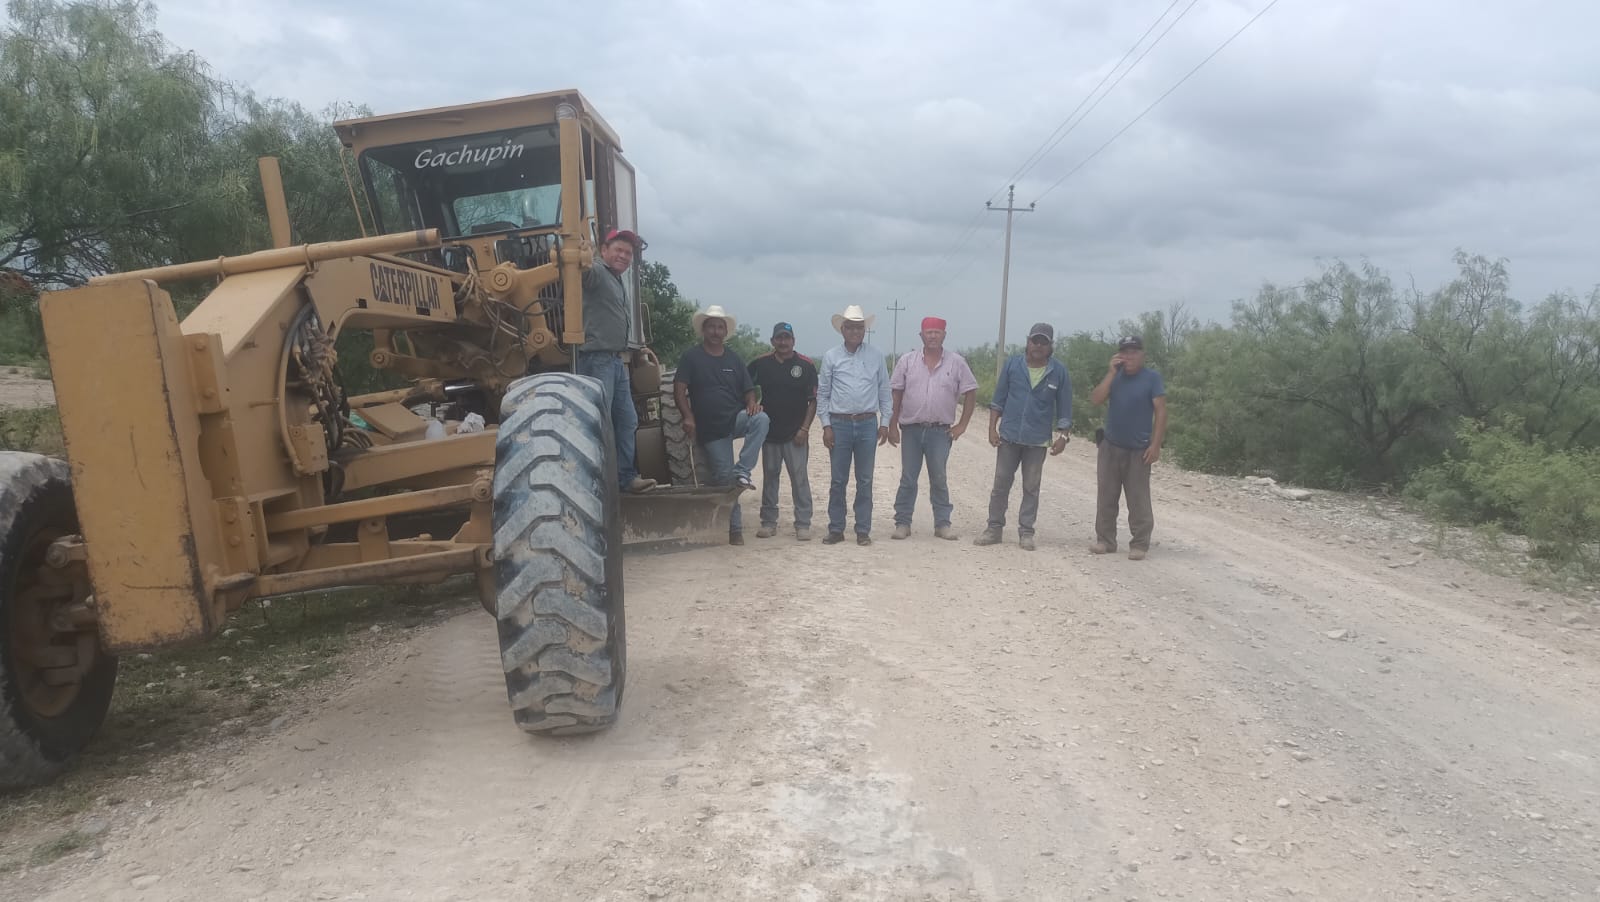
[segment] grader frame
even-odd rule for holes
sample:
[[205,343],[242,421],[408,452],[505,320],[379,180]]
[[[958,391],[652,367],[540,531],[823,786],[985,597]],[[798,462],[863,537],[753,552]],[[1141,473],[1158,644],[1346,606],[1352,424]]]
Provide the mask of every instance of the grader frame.
[[[84,287],[45,294],[41,308],[70,469],[13,455],[0,463],[23,512],[0,523],[0,787],[48,780],[79,751],[105,714],[117,655],[200,641],[218,632],[227,615],[251,599],[342,586],[435,581],[472,573],[485,608],[497,617],[508,691],[519,724],[533,732],[579,732],[609,725],[620,711],[625,666],[620,546],[713,540],[723,532],[736,489],[675,484],[622,502],[616,487],[613,436],[601,386],[571,372],[584,335],[583,275],[595,260],[600,229],[634,228],[632,175],[615,134],[577,91],[559,92],[335,124],[363,179],[373,236],[293,247],[276,161],[263,160],[261,172],[275,248],[250,254],[97,277]],[[658,410],[662,373],[634,356],[634,399],[641,411],[640,470],[670,483]],[[340,337],[370,331],[372,367],[405,377],[406,387],[354,396],[345,393],[335,363]],[[215,286],[181,322],[163,284],[212,279]],[[444,437],[430,437],[424,405],[447,405]],[[633,346],[647,341],[634,272]],[[36,515],[66,480],[69,503]],[[469,412],[485,418],[482,431],[459,431]]]

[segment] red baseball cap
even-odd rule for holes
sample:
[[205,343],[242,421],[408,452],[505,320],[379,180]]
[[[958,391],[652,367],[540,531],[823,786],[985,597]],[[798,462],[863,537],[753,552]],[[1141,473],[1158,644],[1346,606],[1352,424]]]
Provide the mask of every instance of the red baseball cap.
[[603,244],[608,244],[616,240],[622,240],[627,241],[640,251],[646,248],[647,244],[635,231],[612,229],[605,236]]

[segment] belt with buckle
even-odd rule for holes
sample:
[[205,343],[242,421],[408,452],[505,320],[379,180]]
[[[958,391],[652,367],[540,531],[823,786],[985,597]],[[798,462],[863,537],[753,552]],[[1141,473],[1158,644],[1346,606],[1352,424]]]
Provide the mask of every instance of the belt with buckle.
[[830,419],[835,420],[858,421],[877,417],[877,412],[865,412],[867,413],[846,414],[838,413],[830,414]]
[[952,424],[946,423],[922,423],[900,423],[901,428],[917,427],[921,428],[942,429],[947,429],[952,428]]

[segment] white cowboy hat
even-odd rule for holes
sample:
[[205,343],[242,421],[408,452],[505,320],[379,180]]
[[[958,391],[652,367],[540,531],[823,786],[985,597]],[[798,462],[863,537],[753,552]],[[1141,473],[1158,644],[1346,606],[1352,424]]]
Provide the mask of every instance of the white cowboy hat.
[[871,329],[875,321],[875,315],[867,316],[859,305],[849,305],[842,314],[836,314],[832,316],[832,324],[836,331],[842,331],[842,323],[847,322],[859,322],[864,323],[866,328]]
[[703,337],[702,326],[706,319],[717,318],[724,320],[727,326],[727,330],[730,337],[736,332],[737,325],[734,317],[729,314],[719,305],[710,305],[705,311],[696,313],[692,319],[692,326],[696,334]]

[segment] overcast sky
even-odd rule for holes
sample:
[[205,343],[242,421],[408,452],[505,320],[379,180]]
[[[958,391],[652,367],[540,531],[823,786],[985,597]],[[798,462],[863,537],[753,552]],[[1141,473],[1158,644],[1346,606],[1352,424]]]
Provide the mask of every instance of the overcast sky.
[[[593,15],[579,18],[568,4],[481,2],[447,3],[165,0],[158,25],[175,45],[197,51],[223,76],[315,109],[346,100],[386,113],[572,87],[582,90],[616,129],[640,176],[641,230],[685,294],[768,330],[779,317],[796,323],[801,349],[819,352],[835,340],[828,316],[854,302],[879,315],[874,343],[892,349],[890,303],[901,301],[899,349],[910,347],[921,315],[946,316],[955,347],[994,342],[998,325],[1004,214],[982,211],[986,199],[1004,205],[1003,185],[1170,5],[1170,0],[1041,0],[736,3],[654,0],[583,4]],[[1060,332],[1111,329],[1119,318],[1181,301],[1204,319],[1227,320],[1232,300],[1251,296],[1265,281],[1292,282],[1316,274],[1319,260],[1368,258],[1402,283],[1431,288],[1450,276],[1455,248],[1509,259],[1515,296],[1530,302],[1558,289],[1588,293],[1600,276],[1600,56],[1593,51],[1600,6],[1592,0],[1462,3],[1457,0],[1282,0],[1163,103],[1070,178],[1055,184],[1261,9],[1268,0],[1181,0],[1144,46],[1188,7],[1189,11],[1083,122],[1017,183],[1017,203],[1039,206],[1016,220],[1006,338],[1019,342],[1031,321],[1051,320]]]

